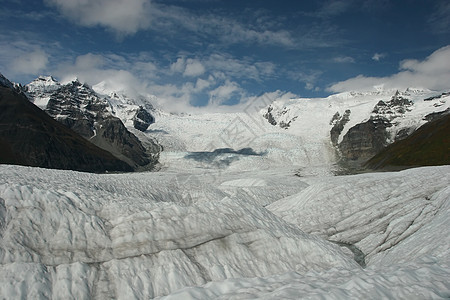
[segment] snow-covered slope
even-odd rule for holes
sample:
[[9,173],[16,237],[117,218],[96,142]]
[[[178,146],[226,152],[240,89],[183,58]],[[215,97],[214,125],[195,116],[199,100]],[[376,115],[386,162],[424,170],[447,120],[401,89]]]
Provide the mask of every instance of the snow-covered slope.
[[[402,91],[381,89],[369,92],[349,92],[332,95],[326,98],[302,98],[298,99],[259,97],[242,106],[242,111],[237,113],[172,114],[154,108],[152,104],[158,102],[154,96],[116,90],[102,81],[92,88],[98,98],[107,103],[107,108],[111,114],[121,119],[125,126],[145,144],[152,144],[155,138],[164,150],[160,160],[165,168],[217,168],[234,170],[245,169],[266,169],[279,166],[293,166],[303,175],[334,174],[342,167],[336,163],[342,158],[360,158],[364,161],[373,156],[386,145],[406,136],[425,123],[424,117],[431,113],[444,111],[450,107],[449,94],[421,89],[409,89]],[[40,77],[25,87],[36,103],[44,107],[53,92],[63,86],[51,77]],[[229,148],[235,151],[247,148],[260,155],[241,155],[234,153],[221,153],[212,160],[201,159],[201,155],[221,148]],[[140,109],[144,109],[152,115],[145,121],[135,119]],[[366,128],[352,131],[358,125],[366,122],[371,123]],[[377,122],[384,124],[375,134],[370,130],[377,130]],[[374,140],[364,138],[371,134],[375,135]],[[370,152],[363,148],[375,149]],[[354,136],[346,135],[351,131]]]
[[[0,298],[98,298],[139,299],[170,295],[169,299],[253,298],[258,297],[267,299],[309,297],[343,298],[406,297],[444,298],[450,295],[448,280],[450,273],[448,226],[450,211],[450,166],[423,168],[394,173],[369,174],[341,177],[299,178],[285,169],[249,172],[221,172],[190,174],[170,170],[152,173],[101,175],[2,165],[0,169]],[[352,252],[325,239],[356,244],[367,256],[367,268],[363,269],[355,262]]]
[[61,85],[57,80],[50,76],[40,76],[25,86],[25,90],[29,97],[35,105],[41,108],[41,109],[45,109],[52,93],[59,89]]
[[[218,165],[227,169],[265,169],[281,166],[293,166],[303,175],[331,174],[340,168],[335,163],[340,160],[339,148],[347,133],[357,125],[373,119],[386,121],[386,132],[381,134],[382,139],[378,147],[382,147],[411,132],[426,122],[423,118],[430,113],[443,111],[450,108],[449,95],[425,90],[408,89],[402,92],[393,90],[363,93],[342,93],[325,98],[309,99],[278,99],[263,104],[251,103],[239,113],[215,113],[184,115],[161,114],[155,123],[150,126],[146,134],[156,138],[164,148],[160,161],[168,167],[195,167],[210,168]],[[191,151],[197,159],[201,153],[211,152],[221,148],[230,148],[234,150],[249,148],[261,155],[244,156],[231,153],[218,155],[212,165],[210,160],[192,159]],[[347,114],[348,122],[342,122],[342,128],[335,129],[336,120]],[[345,138],[349,148],[353,147],[352,141],[356,143],[356,149],[373,145],[357,145],[358,141],[353,141],[349,138]],[[337,143],[333,145],[331,133],[333,130],[338,133],[335,137]],[[367,133],[359,132],[363,137]],[[401,99],[406,99],[404,105]]]

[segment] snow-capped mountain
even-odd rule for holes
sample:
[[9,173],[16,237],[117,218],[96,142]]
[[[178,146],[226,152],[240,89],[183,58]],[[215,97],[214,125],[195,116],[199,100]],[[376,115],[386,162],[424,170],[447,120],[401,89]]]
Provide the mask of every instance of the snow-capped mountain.
[[[333,95],[323,99],[292,99],[288,101],[276,101],[261,112],[270,124],[284,129],[288,132],[302,132],[302,136],[312,135],[320,139],[328,138],[339,154],[338,158],[347,161],[365,161],[373,156],[386,146],[409,135],[422,125],[427,122],[427,115],[447,110],[450,106],[450,98],[448,93],[437,92],[420,89],[408,89],[404,91],[392,90],[369,92],[350,92]],[[306,127],[310,132],[305,132]]]
[[42,109],[45,109],[49,100],[51,95],[60,88],[61,88],[61,84],[51,76],[40,76],[25,86],[24,89],[29,97],[30,101]]
[[[427,126],[448,119],[450,94],[416,89],[340,94],[321,99],[272,99],[261,97],[249,103],[239,113],[173,114],[152,110],[145,97],[132,97],[122,92],[96,90],[77,81],[62,85],[47,77],[25,89],[34,102],[44,103],[47,113],[84,133],[86,142],[112,132],[115,137],[120,136],[118,128],[125,128],[136,136],[146,148],[155,139],[164,150],[160,154],[161,168],[156,172],[140,172],[124,174],[94,174],[7,165],[0,165],[0,298],[195,299],[293,299],[313,297],[335,299],[421,298],[430,299],[449,298],[450,246],[448,223],[450,219],[450,166],[418,168],[396,172],[370,173],[346,176],[334,176],[336,163],[346,155],[355,155],[358,160],[377,144],[407,141],[417,133],[427,135]],[[34,105],[24,100],[29,105],[56,123]],[[108,125],[111,120],[118,127]]]
[[[118,158],[126,162],[134,168],[152,168],[156,163],[161,148],[149,138],[144,147],[139,139],[125,127],[121,120],[115,114],[111,99],[98,94],[91,87],[76,80],[66,84],[61,84],[51,77],[40,77],[24,87],[24,89],[31,101],[37,104],[56,120],[70,128],[94,144],[111,153]],[[154,121],[153,116],[140,106],[131,110],[133,124],[135,128],[145,131],[150,123]]]
[[[58,83],[53,77],[40,77],[24,87],[33,102],[39,104],[54,117],[79,130],[81,134],[95,143],[104,127],[99,120],[117,117],[145,148],[150,148],[152,155],[159,153],[159,147],[155,147],[155,141],[165,149],[159,158],[164,166],[221,167],[227,169],[245,168],[250,169],[268,168],[283,165],[299,170],[301,174],[329,174],[344,169],[358,167],[388,145],[407,136],[427,121],[427,115],[444,111],[449,108],[448,93],[419,89],[408,89],[403,91],[379,89],[371,92],[349,92],[332,95],[326,98],[301,99],[264,99],[248,103],[241,113],[171,114],[154,108],[151,101],[157,102],[154,96],[145,96],[116,91],[102,82],[91,88],[76,81],[66,84]],[[66,98],[66,105],[55,108],[47,108],[47,104],[63,103]],[[257,155],[243,155],[239,150],[248,148]],[[100,146],[111,152],[111,141],[106,147],[104,142],[96,142]],[[76,101],[64,95],[74,93]],[[119,156],[123,150],[112,151]],[[204,153],[208,158],[200,159]],[[67,111],[67,105],[74,107]],[[61,96],[55,96],[60,90]],[[226,152],[219,149],[231,149]]]
[[[80,101],[87,101],[96,102],[103,106],[102,110],[102,114],[108,113],[113,116],[118,117],[128,128],[133,127],[139,127],[141,131],[145,131],[154,120],[152,113],[156,111],[150,101],[153,100],[139,96],[132,98],[128,97],[125,93],[116,91],[112,92],[108,92],[101,83],[91,88],[85,84],[81,84],[77,78],[66,84],[62,84],[50,76],[40,76],[29,84],[25,85],[24,89],[32,102],[42,109],[46,109],[51,96],[56,92],[62,88],[67,92],[79,93]],[[75,83],[80,87],[77,89],[73,89],[69,92],[67,86]],[[84,97],[87,99],[82,99]]]
[[55,120],[39,108],[31,103],[19,87],[3,79],[0,83],[0,163],[14,164],[49,168],[77,170],[91,172],[120,171],[133,171],[132,167],[115,157],[110,153],[94,145],[70,129]]

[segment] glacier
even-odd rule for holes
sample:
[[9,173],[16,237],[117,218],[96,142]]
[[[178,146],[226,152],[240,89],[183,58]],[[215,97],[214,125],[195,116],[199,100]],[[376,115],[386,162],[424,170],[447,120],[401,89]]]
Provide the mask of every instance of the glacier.
[[[393,95],[400,95],[412,101],[405,111],[381,111],[393,124],[388,130],[392,139],[402,130],[420,127],[428,114],[447,112],[450,107],[449,94],[419,89],[343,93],[319,99],[260,99],[263,103],[248,103],[240,112],[188,114],[171,114],[149,105],[149,98],[112,91],[100,84],[92,88],[108,103],[108,112],[121,119],[127,128],[146,146],[156,140],[162,147],[157,172],[116,173],[98,174],[7,165],[0,165],[0,298],[65,299],[267,299],[448,299],[450,295],[450,166],[415,168],[398,172],[365,173],[341,176],[337,164],[340,155],[329,137],[334,115],[352,111],[336,141],[340,142],[352,127],[371,118],[380,99],[386,104]],[[26,88],[36,104],[42,108],[60,84],[50,77],[40,77]],[[133,128],[132,116],[141,105],[150,110],[157,120],[144,133]],[[273,125],[263,116],[270,111]]]
[[[216,170],[209,173],[187,169],[183,172],[170,168],[156,172],[121,174],[93,174],[69,171],[2,165],[0,169],[0,261],[0,298],[129,299],[157,298],[166,299],[259,299],[386,298],[445,298],[450,296],[450,253],[448,227],[450,219],[450,166],[417,168],[399,172],[371,173],[347,176],[295,176],[293,170],[285,168],[251,171]],[[366,268],[361,267],[355,260],[352,252],[336,242],[352,244],[365,254]]]

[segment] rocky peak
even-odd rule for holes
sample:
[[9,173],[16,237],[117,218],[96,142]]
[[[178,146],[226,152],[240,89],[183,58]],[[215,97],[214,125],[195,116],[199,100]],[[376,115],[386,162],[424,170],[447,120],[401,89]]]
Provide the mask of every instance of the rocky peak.
[[269,105],[266,113],[263,114],[263,117],[267,119],[270,124],[274,126],[278,124],[277,123],[272,113],[273,109],[274,108],[270,105]]
[[1,86],[14,89],[14,85],[5,77],[0,73],[0,86]]
[[276,111],[275,111],[273,106],[269,105],[266,112],[262,115],[270,124],[274,126],[278,125],[280,128],[287,129],[291,126],[291,123],[295,121],[298,117],[297,115],[291,116],[291,112],[289,108],[285,106],[280,109]]
[[133,127],[141,131],[145,132],[149,126],[151,124],[155,122],[155,118],[146,110],[141,106],[140,105],[137,111],[133,118]]
[[330,121],[330,125],[334,125],[333,126],[330,132],[331,140],[333,145],[336,146],[338,142],[339,137],[343,130],[345,125],[349,122],[350,118],[351,110],[347,109],[342,116],[341,116],[339,112],[335,113]]
[[50,95],[45,111],[56,120],[73,130],[97,146],[111,153],[118,158],[126,162],[134,168],[139,168],[145,166],[153,166],[157,161],[157,157],[160,149],[155,145],[147,149],[143,147],[140,141],[135,135],[128,131],[120,119],[113,115],[108,97],[99,96],[89,85],[81,83],[78,79],[73,81],[60,87]]
[[372,116],[374,117],[378,116],[383,117],[391,121],[396,118],[404,115],[408,111],[412,111],[413,102],[410,100],[402,96],[400,92],[397,90],[390,100],[385,102],[386,101],[381,100],[377,103],[372,111]]

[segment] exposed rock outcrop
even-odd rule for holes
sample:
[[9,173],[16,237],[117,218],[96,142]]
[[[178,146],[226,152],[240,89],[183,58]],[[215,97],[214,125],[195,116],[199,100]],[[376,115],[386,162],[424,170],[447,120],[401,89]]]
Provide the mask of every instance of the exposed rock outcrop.
[[381,115],[390,120],[392,120],[405,114],[407,111],[411,111],[411,107],[413,106],[413,102],[410,100],[404,97],[397,91],[394,96],[390,100],[386,102],[381,100],[376,104],[371,114]]
[[413,102],[405,97],[398,90],[389,101],[380,100],[374,107],[369,120],[356,125],[349,129],[347,133],[343,136],[342,141],[338,144],[339,137],[346,123],[349,121],[350,111],[347,111],[342,117],[335,115],[330,124],[334,124],[330,134],[333,145],[337,145],[342,159],[345,161],[358,164],[363,163],[375,155],[388,145],[394,141],[404,139],[414,131],[416,127],[409,127],[403,128],[397,132],[388,132],[388,128],[396,125],[396,119],[403,116],[408,112],[412,110]]
[[263,117],[266,118],[271,125],[276,126],[277,124],[277,123],[273,115],[272,116],[273,107],[269,105],[267,112],[263,114]]
[[338,142],[339,137],[343,130],[345,125],[347,124],[350,119],[351,110],[347,109],[342,116],[341,116],[338,111],[332,118],[330,122],[330,125],[334,125],[333,126],[330,132],[331,140],[333,145],[335,146],[339,143]]
[[11,85],[1,81],[0,86],[0,163],[24,165],[48,168],[65,169],[93,172],[118,171],[129,171],[133,170],[128,164],[118,159],[108,152],[94,145],[76,133],[52,118],[36,106],[28,101],[25,95],[14,90]]
[[351,128],[349,130],[344,136],[341,143],[339,145],[339,149],[342,156],[345,160],[349,160],[360,163],[365,161],[372,157],[388,145],[388,140],[389,136],[386,129],[392,125],[386,118],[380,117],[371,117],[368,121],[358,124]]
[[408,137],[400,141],[394,143],[388,146],[372,158],[366,163],[366,167],[373,169],[402,169],[410,167],[440,165],[446,165],[450,164],[450,113],[442,113],[440,114],[435,114],[432,120],[420,127]]
[[133,127],[143,132],[145,132],[150,125],[151,124],[155,122],[155,118],[146,110],[141,106],[139,106],[139,108],[133,118]]
[[90,87],[76,80],[68,84],[62,86],[51,94],[45,111],[55,119],[73,130],[99,147],[111,153],[118,158],[126,162],[135,169],[144,166],[151,168],[157,161],[159,152],[153,149],[148,153],[137,137],[127,130],[122,121],[112,114],[107,100],[98,96]]

